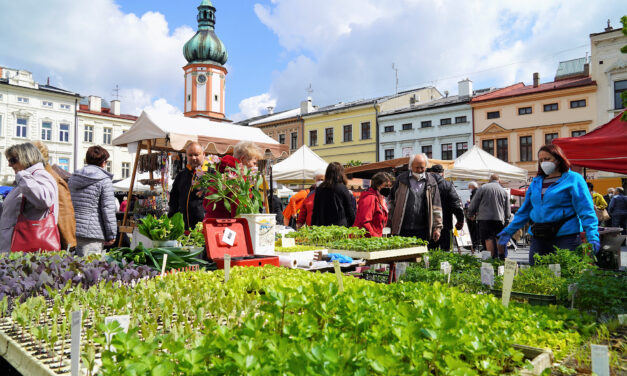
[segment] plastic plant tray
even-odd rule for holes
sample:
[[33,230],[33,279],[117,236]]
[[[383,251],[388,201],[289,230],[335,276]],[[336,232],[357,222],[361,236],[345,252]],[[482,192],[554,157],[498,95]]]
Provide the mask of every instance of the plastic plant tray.
[[329,253],[338,253],[356,259],[362,259],[370,261],[388,259],[393,258],[417,256],[428,252],[428,248],[425,246],[417,246],[419,247],[385,250],[368,252],[349,250],[329,250]]
[[[531,305],[543,305],[541,306],[550,305],[557,305],[557,297],[554,295],[544,295],[527,293],[519,292],[512,291],[510,295],[511,299],[521,300],[525,300]],[[498,290],[492,289],[491,292],[494,295],[499,298],[502,296],[502,290]]]

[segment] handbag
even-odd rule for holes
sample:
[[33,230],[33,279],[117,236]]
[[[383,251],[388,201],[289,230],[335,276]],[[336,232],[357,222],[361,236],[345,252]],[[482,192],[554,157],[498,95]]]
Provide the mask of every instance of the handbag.
[[595,209],[595,213],[597,217],[599,222],[601,222],[609,220],[610,218],[609,214],[606,209],[600,209],[595,206],[594,209]]
[[51,206],[46,217],[39,220],[29,220],[24,216],[23,211],[25,200],[23,197],[20,210],[16,224],[15,223],[11,244],[11,252],[28,252],[60,250],[60,237],[57,225],[55,222],[54,211],[54,205]]
[[561,228],[567,221],[577,216],[574,214],[558,221],[541,223],[533,223],[530,228],[531,232],[534,237],[544,240],[550,240],[554,239]]

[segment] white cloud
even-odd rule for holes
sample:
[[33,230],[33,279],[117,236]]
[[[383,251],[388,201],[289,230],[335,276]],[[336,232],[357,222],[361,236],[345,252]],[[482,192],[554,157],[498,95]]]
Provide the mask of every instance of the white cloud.
[[143,108],[144,110],[159,114],[176,115],[182,115],[182,112],[176,107],[167,102],[167,100],[163,98],[159,98],[150,105]]
[[314,2],[307,0],[273,0],[270,5],[255,5],[255,11],[259,19],[276,34],[281,45],[290,59],[284,68],[274,73],[268,95],[276,100],[280,109],[295,107],[305,96],[305,88],[312,83],[314,104],[325,105],[340,101],[381,96],[395,91],[393,63],[399,68],[399,91],[434,84],[438,89],[457,94],[457,81],[467,77],[473,80],[476,88],[490,86],[505,86],[521,81],[530,83],[533,72],[540,72],[542,82],[552,80],[559,61],[582,57],[589,51],[589,34],[602,31],[609,17],[618,28],[618,17],[624,13],[617,1],[605,0],[592,3],[584,0],[477,1],[439,0],[435,2],[415,0],[339,0],[327,2]]
[[3,1],[0,17],[0,65],[33,71],[36,81],[45,82],[47,76],[51,76],[51,84],[87,95],[98,95],[108,100],[112,99],[114,86],[119,84],[122,112],[138,114],[137,110],[152,103],[158,98],[174,103],[182,103],[183,82],[181,68],[186,62],[182,54],[182,46],[195,32],[189,27],[181,27],[171,31],[163,14],[150,11],[139,17],[134,14],[124,14],[113,0],[73,1],[69,0],[41,1],[28,0],[24,1]]
[[240,112],[234,115],[230,116],[230,119],[236,122],[242,120],[253,117],[263,115],[261,114],[267,113],[268,107],[276,107],[276,99],[272,97],[269,93],[265,93],[260,95],[255,96],[242,100],[239,105]]

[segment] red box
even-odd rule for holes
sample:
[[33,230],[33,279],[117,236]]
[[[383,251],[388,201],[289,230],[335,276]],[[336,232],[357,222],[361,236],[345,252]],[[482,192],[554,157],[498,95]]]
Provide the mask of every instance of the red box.
[[[236,218],[234,219],[206,219],[203,223],[203,234],[205,239],[207,254],[208,258],[213,260],[219,269],[224,269],[224,255],[228,253],[231,257],[231,266],[255,266],[272,265],[279,266],[279,256],[254,255],[252,243],[247,220],[242,218]],[[234,232],[233,245],[230,245],[222,240],[227,229]]]

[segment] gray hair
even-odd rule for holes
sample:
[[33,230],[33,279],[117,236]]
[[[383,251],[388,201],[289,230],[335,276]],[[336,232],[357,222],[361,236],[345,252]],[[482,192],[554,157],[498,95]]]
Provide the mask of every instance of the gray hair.
[[409,156],[408,165],[408,169],[411,169],[413,162],[417,156],[421,156],[425,159],[426,163],[426,166],[424,167],[429,167],[429,160],[426,154],[424,153],[420,153],[418,154],[413,154]]
[[315,177],[320,175],[324,177],[326,172],[324,169],[319,169],[315,171],[313,176]]
[[479,187],[477,182],[476,181],[472,181],[467,185],[470,187],[478,188]]
[[26,169],[38,163],[45,163],[42,155],[38,148],[30,142],[27,143],[17,144],[10,147],[5,151],[5,155],[8,159],[12,158],[16,158],[19,163]]

